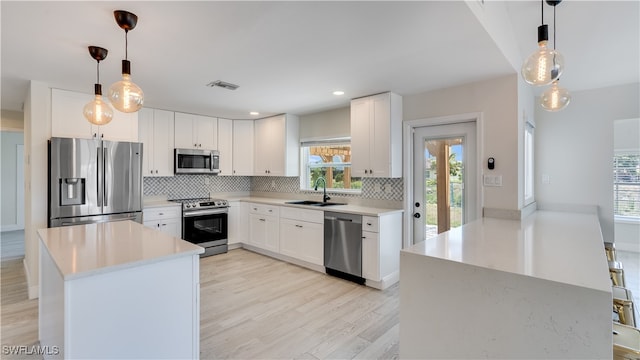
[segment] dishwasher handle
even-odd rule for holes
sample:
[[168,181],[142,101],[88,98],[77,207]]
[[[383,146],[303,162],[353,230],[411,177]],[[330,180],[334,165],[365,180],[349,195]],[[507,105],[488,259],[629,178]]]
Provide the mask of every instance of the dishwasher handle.
[[325,216],[324,217],[325,221],[337,221],[353,223],[358,224],[362,224],[362,216],[360,215],[349,214],[343,213],[329,212],[325,212]]

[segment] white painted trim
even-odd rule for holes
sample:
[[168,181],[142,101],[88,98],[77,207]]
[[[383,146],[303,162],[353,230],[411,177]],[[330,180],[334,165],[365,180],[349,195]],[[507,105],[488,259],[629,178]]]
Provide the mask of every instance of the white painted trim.
[[441,125],[446,125],[474,121],[476,124],[477,172],[476,187],[476,218],[482,217],[482,207],[484,203],[482,182],[483,167],[481,159],[484,159],[484,121],[482,112],[477,112],[473,113],[467,113],[438,117],[409,120],[403,122],[403,166],[404,188],[404,208],[406,215],[403,222],[403,233],[405,234],[403,240],[403,249],[412,245],[413,233],[413,182],[413,132],[415,128],[419,127]]
[[616,250],[621,251],[626,251],[631,252],[640,253],[640,245],[636,244],[627,243],[621,242],[615,242],[615,244]]
[[6,232],[13,231],[22,230],[24,229],[24,225],[14,224],[7,224],[9,225],[4,225],[0,226],[0,232]]
[[26,256],[23,260],[23,265],[27,281],[28,293],[28,299],[35,299],[39,297],[39,287],[36,283],[36,285],[30,285],[34,283],[33,282],[32,277],[30,276],[28,264],[26,262]]
[[24,173],[24,145],[19,143],[16,147],[16,202],[15,206],[16,216],[16,223],[19,229],[24,229],[24,219],[25,211],[24,207],[25,201],[24,186],[25,188]]

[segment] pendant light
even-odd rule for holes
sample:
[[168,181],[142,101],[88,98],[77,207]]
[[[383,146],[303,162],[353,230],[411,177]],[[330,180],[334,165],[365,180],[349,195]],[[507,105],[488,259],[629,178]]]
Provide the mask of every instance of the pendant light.
[[558,80],[554,80],[550,88],[543,93],[541,97],[541,105],[545,110],[553,112],[559,111],[565,108],[569,104],[571,97],[567,89],[558,86]]
[[97,61],[97,80],[95,85],[94,83],[94,90],[95,98],[84,106],[83,110],[83,114],[90,123],[97,125],[106,125],[113,119],[113,111],[107,102],[105,102],[102,97],[102,90],[99,77],[99,63],[107,57],[108,50],[100,47],[90,46],[88,48],[91,57]]
[[115,20],[120,27],[125,30],[125,58],[122,62],[122,80],[115,83],[110,87],[108,96],[114,108],[122,112],[129,113],[136,112],[142,108],[144,99],[144,95],[140,87],[131,81],[130,63],[128,60],[128,31],[134,29],[137,23],[137,15],[123,10],[116,10],[114,13]]
[[[559,111],[565,108],[571,100],[571,96],[568,90],[558,86],[559,78],[552,82],[552,86],[543,93],[540,100],[541,101],[541,105],[545,110],[553,112]],[[554,7],[554,52],[556,45],[556,6],[563,0],[547,0],[548,4]]]
[[[542,86],[550,84],[561,75],[564,69],[564,59],[562,55],[554,49],[550,51],[547,47],[548,41],[548,27],[544,22],[544,0],[541,0],[542,16],[541,24],[538,28],[538,43],[539,49],[528,57],[522,66],[521,73],[525,81],[530,84],[536,86]],[[553,1],[557,4],[561,1]],[[550,5],[552,1],[547,1]]]

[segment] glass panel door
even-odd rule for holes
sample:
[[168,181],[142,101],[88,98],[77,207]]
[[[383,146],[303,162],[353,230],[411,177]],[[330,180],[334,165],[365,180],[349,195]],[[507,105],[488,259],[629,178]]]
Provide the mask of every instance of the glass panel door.
[[475,133],[475,122],[449,125],[431,126],[414,129],[414,243],[433,237],[452,228],[458,227],[475,218]]

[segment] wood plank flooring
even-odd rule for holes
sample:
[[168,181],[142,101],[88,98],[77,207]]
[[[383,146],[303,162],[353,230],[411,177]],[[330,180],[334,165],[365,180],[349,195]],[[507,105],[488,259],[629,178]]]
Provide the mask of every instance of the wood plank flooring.
[[[377,358],[390,359],[399,357],[399,288],[397,284],[384,291],[372,289],[241,249],[236,249],[226,254],[200,259],[201,300],[200,315],[201,319],[200,346],[202,359],[225,359],[284,358],[288,359]],[[25,279],[21,260],[2,261],[2,345],[37,345],[37,300],[27,300]]]

